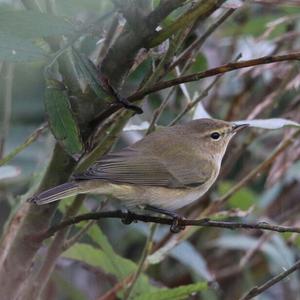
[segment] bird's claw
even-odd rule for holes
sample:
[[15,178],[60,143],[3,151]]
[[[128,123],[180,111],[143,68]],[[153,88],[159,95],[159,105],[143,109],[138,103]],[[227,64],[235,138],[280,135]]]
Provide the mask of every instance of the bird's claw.
[[173,233],[178,233],[183,230],[185,229],[185,225],[179,224],[185,219],[182,217],[175,217],[174,216],[173,221],[170,227],[170,232]]
[[131,212],[129,210],[125,210],[127,211],[123,212],[123,216],[121,220],[122,223],[126,225],[128,225],[132,223],[132,222],[136,222],[136,221],[133,216]]

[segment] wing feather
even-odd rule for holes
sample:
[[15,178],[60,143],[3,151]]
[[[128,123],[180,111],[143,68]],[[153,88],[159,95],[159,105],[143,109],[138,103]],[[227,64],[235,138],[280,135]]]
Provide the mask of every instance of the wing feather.
[[74,180],[83,180],[102,179],[117,183],[121,183],[134,184],[148,186],[160,186],[172,188],[187,187],[197,186],[203,184],[207,179],[209,174],[201,172],[201,166],[199,166],[200,170],[195,170],[194,163],[184,162],[180,156],[176,160],[176,164],[166,161],[166,158],[162,159],[162,157],[153,155],[150,151],[145,156],[145,152],[141,151],[138,149],[128,147],[118,152],[106,155],[92,166],[85,172],[74,176]]

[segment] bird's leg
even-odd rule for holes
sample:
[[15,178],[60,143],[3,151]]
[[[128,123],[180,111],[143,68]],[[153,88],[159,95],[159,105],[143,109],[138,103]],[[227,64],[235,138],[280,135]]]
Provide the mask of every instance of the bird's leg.
[[132,222],[136,222],[136,221],[133,216],[131,212],[127,209],[121,209],[122,212],[124,216],[121,220],[123,224],[128,225],[132,223]]
[[173,233],[177,233],[185,229],[185,227],[184,225],[180,225],[180,222],[185,219],[185,218],[180,215],[177,213],[176,212],[165,209],[164,209],[149,205],[147,205],[144,207],[147,211],[148,210],[166,215],[172,217],[173,221],[171,225],[170,230]]

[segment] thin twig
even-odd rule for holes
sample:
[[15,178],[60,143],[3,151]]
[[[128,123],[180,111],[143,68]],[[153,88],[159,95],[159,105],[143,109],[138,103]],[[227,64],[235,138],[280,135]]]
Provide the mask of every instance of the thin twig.
[[182,112],[177,115],[175,119],[173,119],[171,123],[167,126],[171,126],[175,124],[187,113],[194,107],[199,103],[207,96],[209,92],[213,87],[219,80],[221,77],[221,75],[220,75],[214,79],[201,93],[196,99],[191,102],[187,103],[185,107]]
[[269,288],[282,280],[288,276],[292,273],[300,269],[300,260],[298,260],[292,267],[274,277],[260,286],[257,286],[253,288],[239,300],[248,300],[253,298],[256,296],[261,294]]
[[149,254],[150,253],[152,248],[153,238],[156,228],[156,224],[151,224],[150,228],[150,232],[147,238],[143,251],[142,255],[139,262],[138,267],[132,278],[129,283],[129,286],[124,295],[124,300],[130,299],[130,297],[134,288],[136,283],[137,283],[138,279],[142,273],[145,266],[145,263]]
[[254,59],[236,62],[232,62],[224,65],[201,72],[188,75],[177,78],[171,80],[159,82],[148,88],[143,89],[138,91],[129,97],[128,96],[128,101],[135,101],[139,100],[145,96],[152,93],[183,83],[197,81],[201,79],[214,76],[220,74],[243,68],[251,67],[259,65],[268,64],[278,62],[297,60],[300,60],[300,52],[289,53],[289,54],[274,56],[266,56]]
[[61,252],[63,252],[65,251],[81,240],[81,239],[92,226],[94,225],[95,221],[96,220],[91,220],[80,230],[70,238],[64,241],[64,243],[62,246]]
[[117,14],[115,14],[112,19],[112,21],[108,31],[105,37],[105,39],[101,48],[99,55],[98,54],[96,65],[99,65],[100,63],[107,53],[108,50],[116,34],[119,23],[119,19]]
[[[88,213],[71,217],[57,224],[52,226],[45,231],[35,235],[31,239],[38,240],[42,240],[46,239],[50,237],[57,232],[64,229],[69,226],[76,224],[83,221],[93,220],[97,220],[109,218],[119,219],[128,221],[128,217],[133,222],[141,221],[145,222],[149,222],[168,225],[173,225],[171,224],[175,221],[171,218],[163,217],[159,217],[151,215],[134,213],[132,212],[128,213],[120,210],[110,211]],[[289,232],[300,233],[300,227],[294,226],[283,226],[272,224],[266,222],[248,223],[238,222],[216,221],[206,218],[202,219],[185,219],[179,220],[179,225],[186,226],[212,227],[232,229],[247,229],[264,230],[280,232]]]
[[4,147],[5,141],[9,133],[12,105],[12,95],[13,81],[14,69],[14,65],[10,63],[6,63],[8,64],[5,64],[5,68],[3,70],[4,81],[3,96],[3,112],[1,124],[0,143],[0,159],[2,158],[4,151]]
[[265,169],[269,167],[276,157],[281,153],[291,144],[292,144],[294,139],[300,134],[300,130],[296,130],[289,138],[287,138],[280,143],[277,148],[273,151],[269,157],[251,171],[240,181],[228,191],[228,192],[215,202],[216,206],[219,207],[223,205],[231,196],[246,184],[254,177]]
[[24,143],[23,143],[17,147],[4,157],[0,160],[0,166],[4,165],[5,164],[12,159],[18,154],[34,142],[45,130],[48,126],[48,125],[49,124],[45,123],[38,128],[32,133],[27,138]]
[[169,70],[171,70],[189,57],[190,57],[193,51],[202,47],[202,46],[210,35],[222,24],[223,24],[226,19],[233,14],[233,12],[237,9],[231,8],[226,12],[214,23],[199,37],[186,49],[181,53],[179,57],[175,60],[169,68]]
[[[209,69],[205,71],[184,76],[170,80],[166,81],[159,82],[150,87],[143,89],[139,90],[127,98],[128,101],[133,102],[139,101],[147,95],[155,92],[187,82],[191,82],[229,72],[231,71],[254,66],[273,63],[278,62],[290,61],[295,60],[300,60],[300,52],[296,52],[283,55],[273,56],[266,56],[255,59],[247,60],[246,61],[232,62],[215,68]],[[123,106],[118,103],[114,103],[106,110],[95,118],[95,122],[100,122],[107,118]]]

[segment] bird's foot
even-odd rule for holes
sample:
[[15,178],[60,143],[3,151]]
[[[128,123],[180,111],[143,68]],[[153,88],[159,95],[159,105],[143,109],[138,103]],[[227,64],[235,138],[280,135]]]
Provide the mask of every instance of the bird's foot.
[[181,216],[176,216],[178,217],[173,217],[173,221],[170,227],[170,232],[173,233],[178,233],[183,230],[185,229],[185,225],[181,224],[185,219],[185,218]]
[[132,213],[128,210],[126,210],[122,209],[123,216],[121,220],[122,223],[126,225],[128,225],[132,223],[132,222],[136,222],[136,220],[134,218]]
[[181,224],[184,219],[185,221],[185,218],[176,212],[165,209],[155,207],[155,206],[146,205],[145,208],[145,209],[159,213],[172,217],[172,223],[170,227],[170,232],[175,233],[179,233],[180,231],[185,229],[185,225]]

